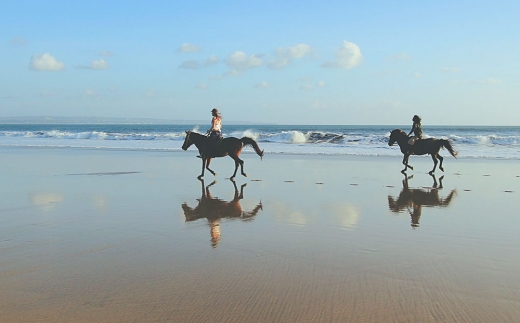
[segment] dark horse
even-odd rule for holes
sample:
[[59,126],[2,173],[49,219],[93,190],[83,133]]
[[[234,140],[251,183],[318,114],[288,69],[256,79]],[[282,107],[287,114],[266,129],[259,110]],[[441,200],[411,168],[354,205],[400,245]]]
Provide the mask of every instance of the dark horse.
[[244,188],[248,183],[242,184],[239,191],[235,182],[236,181],[232,181],[234,188],[234,198],[229,202],[218,198],[214,198],[211,194],[209,188],[217,182],[215,181],[205,187],[203,179],[200,179],[202,186],[202,195],[200,199],[197,199],[198,203],[196,207],[191,207],[186,203],[181,204],[184,212],[186,222],[190,222],[205,218],[208,222],[210,229],[212,247],[216,248],[220,240],[221,232],[220,223],[221,219],[228,219],[232,220],[239,219],[244,222],[253,220],[260,210],[263,210],[263,206],[261,202],[256,205],[251,211],[244,211],[240,204],[240,200],[244,198]]
[[434,173],[438,163],[438,158],[440,161],[439,169],[444,172],[442,165],[444,158],[438,154],[442,147],[446,148],[455,159],[458,153],[454,149],[448,140],[431,138],[417,140],[410,151],[409,150],[410,145],[408,144],[409,138],[405,132],[399,129],[396,129],[391,132],[388,145],[392,146],[396,141],[404,155],[402,163],[406,166],[401,172],[405,172],[409,168],[413,170],[412,166],[408,165],[409,155],[421,155],[430,154],[434,163],[434,168],[429,173],[430,175]]
[[454,188],[444,199],[440,196],[439,192],[443,187],[442,181],[444,176],[440,177],[440,187],[438,184],[435,175],[431,174],[434,181],[434,183],[432,187],[428,189],[413,189],[409,188],[408,181],[413,175],[409,176],[405,175],[403,182],[403,187],[398,197],[388,196],[388,203],[390,211],[396,213],[400,213],[407,208],[411,217],[411,226],[414,228],[419,227],[419,222],[422,212],[422,207],[448,207],[452,200],[457,194],[456,190]]
[[[254,139],[247,137],[243,137],[240,139],[233,137],[229,137],[221,140],[215,140],[211,145],[205,154],[202,155],[202,172],[198,177],[200,180],[204,175],[205,168],[215,176],[217,176],[215,172],[209,168],[212,158],[219,157],[230,156],[235,162],[235,170],[230,179],[234,179],[240,164],[241,170],[241,174],[246,177],[247,177],[243,167],[244,161],[239,158],[239,156],[244,146],[250,145],[260,157],[263,157],[264,153],[259,147]],[[205,148],[209,139],[207,136],[187,130],[185,139],[181,149],[186,150],[193,144],[199,149],[199,151]]]

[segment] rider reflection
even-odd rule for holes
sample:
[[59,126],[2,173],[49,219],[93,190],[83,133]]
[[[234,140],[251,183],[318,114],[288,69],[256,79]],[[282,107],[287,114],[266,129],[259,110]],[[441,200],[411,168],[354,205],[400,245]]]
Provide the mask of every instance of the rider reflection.
[[192,208],[186,203],[181,204],[185,215],[186,222],[191,222],[199,219],[206,218],[210,227],[211,241],[212,248],[216,248],[221,238],[221,219],[239,219],[243,221],[250,221],[263,207],[261,202],[257,204],[255,208],[248,212],[243,211],[239,201],[243,198],[243,191],[247,183],[242,184],[239,192],[235,181],[231,180],[234,187],[234,199],[228,202],[212,196],[209,189],[209,188],[217,182],[214,181],[206,187],[203,179],[198,179],[201,181],[202,195],[200,199],[197,199],[198,205]]
[[443,188],[442,181],[445,176],[439,177],[439,184],[434,174],[430,174],[434,182],[431,189],[410,189],[408,183],[409,179],[413,178],[413,175],[408,176],[404,173],[403,187],[398,197],[396,198],[388,195],[388,202],[390,211],[394,213],[402,213],[403,210],[407,209],[411,217],[411,226],[415,229],[421,224],[419,223],[422,212],[422,207],[448,207],[456,193],[455,188],[444,198],[440,197],[439,190]]

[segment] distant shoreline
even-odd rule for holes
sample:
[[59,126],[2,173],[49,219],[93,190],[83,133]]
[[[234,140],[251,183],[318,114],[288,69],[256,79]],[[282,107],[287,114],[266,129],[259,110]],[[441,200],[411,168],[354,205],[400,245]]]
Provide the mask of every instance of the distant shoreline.
[[[208,124],[209,120],[173,120],[165,119],[143,118],[115,118],[93,117],[61,117],[39,116],[32,117],[28,116],[22,116],[18,117],[0,117],[0,124],[157,124],[179,124],[183,125],[185,124],[189,125],[194,124]],[[226,124],[254,125],[261,124],[266,124],[264,123],[241,121],[231,121],[227,120]]]
[[[178,120],[150,118],[128,118],[106,117],[71,117],[49,116],[17,116],[15,117],[0,117],[0,125],[126,125],[188,125],[209,124],[209,120]],[[270,122],[261,122],[226,120],[226,125],[258,125],[281,126],[373,126],[406,128],[408,125],[374,124],[282,124]],[[519,126],[509,125],[472,125],[468,124],[454,125],[440,125],[432,124],[427,127],[491,127],[514,128]]]

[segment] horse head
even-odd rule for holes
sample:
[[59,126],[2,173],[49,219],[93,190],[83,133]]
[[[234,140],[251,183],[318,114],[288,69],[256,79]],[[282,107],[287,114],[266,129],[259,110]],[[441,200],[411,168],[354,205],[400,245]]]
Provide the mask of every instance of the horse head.
[[184,150],[187,150],[193,143],[190,139],[190,137],[191,131],[186,131],[186,136],[183,144],[181,148]]
[[391,131],[388,144],[389,146],[393,146],[397,140],[398,138],[398,136],[401,131],[400,129],[396,129],[392,131]]

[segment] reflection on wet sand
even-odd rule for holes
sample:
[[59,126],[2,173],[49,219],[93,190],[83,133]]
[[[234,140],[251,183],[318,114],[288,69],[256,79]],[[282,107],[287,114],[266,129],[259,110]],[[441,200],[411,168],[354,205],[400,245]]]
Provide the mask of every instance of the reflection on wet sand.
[[407,209],[411,216],[411,226],[415,228],[419,227],[419,222],[421,215],[423,206],[428,207],[448,207],[456,193],[455,188],[443,199],[439,194],[439,190],[443,188],[442,181],[444,176],[440,177],[438,183],[435,175],[431,174],[434,182],[432,188],[422,189],[410,189],[408,183],[409,179],[413,178],[413,175],[408,176],[404,173],[403,187],[398,197],[396,198],[389,196],[388,197],[389,210],[395,213],[400,213],[405,209]]
[[202,189],[202,195],[200,199],[197,199],[198,205],[193,208],[186,203],[181,204],[185,215],[186,222],[191,222],[199,219],[206,218],[210,226],[211,240],[212,247],[216,248],[220,240],[221,233],[220,224],[221,219],[239,219],[243,221],[250,221],[263,207],[261,202],[257,204],[255,208],[248,212],[244,212],[240,204],[240,200],[243,199],[243,191],[247,183],[241,184],[240,193],[234,180],[231,180],[234,187],[234,199],[228,202],[217,198],[213,198],[210,192],[209,188],[217,182],[215,181],[205,187],[204,180],[200,178]]

